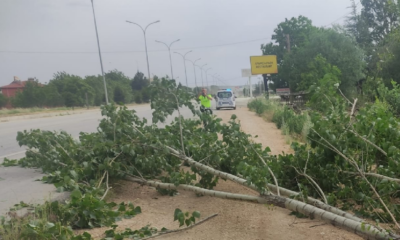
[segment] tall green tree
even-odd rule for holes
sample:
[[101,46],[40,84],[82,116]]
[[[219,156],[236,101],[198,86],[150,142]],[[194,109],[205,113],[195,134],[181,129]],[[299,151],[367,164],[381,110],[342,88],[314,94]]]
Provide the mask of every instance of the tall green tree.
[[[306,90],[310,87],[311,82],[303,83],[302,73],[307,72],[308,64],[314,60],[316,56],[321,55],[330,64],[338,67],[342,73],[340,87],[342,91],[348,94],[355,92],[356,86],[356,82],[363,77],[363,70],[365,65],[364,58],[364,52],[355,43],[353,39],[333,29],[325,29],[321,28],[310,35],[307,43],[296,51],[286,55],[283,63],[280,68],[280,78],[289,83],[291,90],[295,91]],[[318,81],[317,77],[314,81]]]
[[[291,52],[295,52],[303,46],[309,41],[309,36],[318,29],[312,25],[312,21],[306,17],[302,16],[297,17],[293,17],[289,20],[287,19],[283,22],[279,23],[272,36],[272,42],[266,44],[262,44],[261,48],[263,55],[277,55],[278,68],[278,72],[284,71],[282,68],[284,58],[286,54],[290,54],[288,47],[290,43],[290,48]],[[281,74],[273,74],[268,78],[274,83],[270,85],[274,91],[277,88],[285,87],[289,87],[289,83],[288,80],[283,78]]]
[[373,51],[373,40],[372,35],[370,32],[368,21],[367,23],[366,13],[359,13],[358,6],[355,2],[355,0],[351,0],[352,5],[350,7],[352,10],[349,17],[347,17],[346,21],[344,26],[350,36],[354,37],[359,46],[365,51],[367,56],[371,55]]
[[384,37],[399,26],[399,21],[398,0],[360,0],[363,7],[361,11],[361,16],[367,25],[371,33],[372,40],[377,43],[384,39]]

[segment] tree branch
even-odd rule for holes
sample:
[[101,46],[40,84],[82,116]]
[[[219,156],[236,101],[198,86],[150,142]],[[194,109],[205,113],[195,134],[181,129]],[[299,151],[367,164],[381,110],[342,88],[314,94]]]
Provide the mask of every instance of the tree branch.
[[373,146],[374,147],[387,157],[387,153],[381,148],[367,139],[363,137],[355,131],[353,130],[348,130],[351,132],[362,139],[363,140],[367,143]]
[[161,236],[166,234],[179,232],[188,230],[205,222],[217,216],[218,216],[218,214],[214,214],[212,215],[207,217],[201,220],[194,224],[187,227],[185,227],[181,229],[170,230],[163,232],[158,233],[158,234],[148,237],[144,238],[142,238],[142,240],[154,238]]
[[386,232],[380,231],[372,225],[362,222],[355,221],[326,211],[302,202],[296,200],[273,195],[252,196],[248,195],[230,193],[219,191],[205,189],[189,185],[182,184],[177,186],[173,184],[157,182],[148,180],[147,181],[129,177],[125,178],[130,181],[155,187],[157,188],[178,190],[178,189],[190,191],[210,196],[221,198],[254,202],[262,204],[270,204],[293,211],[299,212],[310,217],[319,219],[340,227],[342,227],[355,233],[367,236],[373,239],[389,239],[392,237]]
[[[400,229],[400,226],[396,219],[390,211],[386,204],[384,202],[375,188],[366,177],[363,171],[361,171],[361,170],[354,159],[352,159],[346,156],[342,153],[329,142],[313,129],[310,130],[312,130],[324,141],[337,153],[341,156],[347,161],[354,166],[358,173],[367,183],[370,187],[385,209],[390,216],[392,220],[395,224],[398,229]],[[356,98],[356,100],[355,103],[357,100]]]
[[[374,173],[365,173],[364,171],[364,175],[367,176],[371,176],[377,178],[386,180],[394,182],[400,183],[400,179],[388,177],[386,176]],[[342,171],[342,172],[347,174],[358,175],[359,173],[352,172],[346,171]]]
[[298,174],[307,178],[318,190],[326,205],[327,203],[328,205],[328,202],[324,193],[318,184],[308,175],[304,173],[299,172],[296,168],[294,168]]

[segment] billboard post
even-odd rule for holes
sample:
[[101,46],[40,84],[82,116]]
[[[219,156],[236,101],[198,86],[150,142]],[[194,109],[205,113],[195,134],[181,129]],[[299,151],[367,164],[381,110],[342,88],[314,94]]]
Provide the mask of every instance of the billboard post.
[[261,56],[251,56],[250,58],[251,70],[251,74],[254,75],[260,74],[263,76],[264,80],[265,87],[266,93],[266,98],[268,99],[269,98],[268,85],[268,76],[270,76],[270,74],[277,74],[278,72],[277,57],[276,55],[265,55]]
[[251,73],[252,75],[269,74],[274,74],[278,73],[277,63],[277,59],[276,55],[265,55],[261,56],[252,56],[250,57],[251,69]]
[[251,77],[251,69],[242,69],[242,77],[248,77],[249,79],[249,84],[250,98],[252,98],[252,92]]

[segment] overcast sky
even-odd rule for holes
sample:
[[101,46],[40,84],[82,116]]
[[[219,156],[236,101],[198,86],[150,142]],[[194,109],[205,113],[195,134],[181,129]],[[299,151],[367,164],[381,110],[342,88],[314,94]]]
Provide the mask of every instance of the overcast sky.
[[[270,42],[275,27],[285,19],[302,15],[311,19],[316,26],[329,26],[332,22],[342,23],[346,14],[350,12],[350,0],[176,0],[94,0],[101,47],[105,71],[117,69],[123,72],[129,77],[133,77],[137,70],[144,72],[147,77],[147,69],[143,33],[139,27],[124,22],[128,20],[144,25],[157,20],[161,22],[148,27],[147,38],[151,74],[159,76],[170,75],[170,66],[167,48],[154,40],[169,42],[179,39],[172,47],[172,51],[184,52],[194,50],[186,56],[191,60],[201,58],[198,65],[207,64],[210,74],[219,74],[225,82],[235,85],[243,85],[247,80],[241,77],[241,69],[250,67],[249,56],[261,55],[260,44]],[[61,71],[81,76],[101,74],[92,10],[90,0],[0,0],[0,86],[10,83],[15,75],[24,81],[29,77],[37,77],[41,83],[48,82],[56,72]],[[182,57],[173,53],[172,58],[174,75],[177,80],[185,82],[185,75]],[[187,61],[187,74],[190,87],[194,85],[194,76],[193,65]],[[198,84],[201,79],[200,70],[196,68]]]

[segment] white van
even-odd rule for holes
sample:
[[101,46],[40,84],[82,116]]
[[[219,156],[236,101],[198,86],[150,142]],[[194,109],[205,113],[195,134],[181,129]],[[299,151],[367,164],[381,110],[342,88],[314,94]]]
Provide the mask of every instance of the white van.
[[230,89],[222,89],[218,91],[216,95],[216,110],[218,110],[222,108],[229,108],[236,109],[236,105],[235,98],[236,98],[232,90]]

